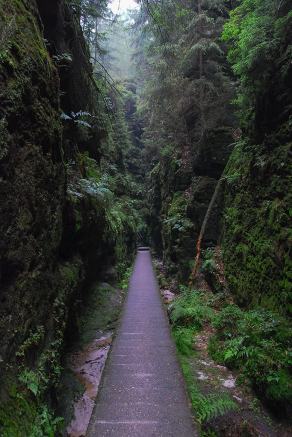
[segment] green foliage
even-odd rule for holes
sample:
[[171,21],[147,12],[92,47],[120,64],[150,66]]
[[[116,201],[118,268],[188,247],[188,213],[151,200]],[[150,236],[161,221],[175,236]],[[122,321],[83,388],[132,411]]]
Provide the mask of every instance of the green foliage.
[[[176,260],[176,269],[179,265],[181,270],[189,270],[189,259],[186,255],[185,251],[187,246],[189,247],[191,238],[193,238],[193,234],[194,226],[192,221],[187,216],[188,199],[184,192],[179,191],[177,192],[171,193],[170,201],[164,203],[162,211],[160,212],[162,220],[160,221],[164,252],[164,257],[170,261],[171,259]],[[164,180],[164,175],[159,176]]]
[[168,210],[167,216],[164,221],[164,224],[169,231],[172,230],[179,232],[183,232],[193,227],[192,221],[186,217],[186,213],[187,201],[183,193],[175,192],[171,203]]
[[19,381],[23,383],[25,387],[26,387],[36,396],[38,395],[40,382],[39,375],[35,372],[31,370],[25,369],[19,376]]
[[210,341],[209,350],[212,356],[217,360],[233,368],[239,369],[243,376],[250,380],[267,399],[284,402],[292,400],[292,377],[290,371],[292,359],[291,338],[292,329],[288,322],[273,312],[262,309],[243,311],[235,305],[228,305],[214,317],[213,325],[217,330],[217,334]]
[[101,32],[95,33],[96,26],[100,19],[106,15],[107,11],[107,0],[101,0],[97,2],[94,0],[66,0],[68,4],[73,11],[80,19],[84,36],[87,42],[92,50],[96,50],[99,54],[102,52],[99,43],[102,38]]
[[188,289],[187,287],[181,287],[181,293],[179,297],[173,302],[170,308],[171,312],[170,317],[172,324],[176,327],[189,327],[196,330],[200,330],[207,321],[210,321],[213,315],[213,311],[210,307],[206,298],[202,292],[195,290]]
[[[223,0],[183,3],[179,1],[167,2],[157,2],[152,0],[143,4],[141,14],[136,18],[138,73],[143,88],[139,101],[139,109],[144,121],[144,127],[142,139],[145,145],[145,153],[149,168],[151,189],[148,196],[150,205],[150,223],[158,249],[163,251],[164,258],[172,272],[178,272],[180,280],[185,281],[190,272],[190,258],[194,259],[195,241],[200,230],[203,212],[210,195],[209,190],[203,193],[195,193],[192,177],[197,174],[206,176],[203,169],[208,160],[207,155],[212,149],[211,161],[218,152],[217,144],[222,147],[216,131],[219,126],[227,131],[224,147],[228,144],[233,121],[232,112],[229,103],[233,95],[233,87],[226,67],[225,48],[220,39],[222,26],[228,14],[228,5]],[[197,165],[200,169],[197,173]]]
[[[173,335],[180,355],[186,359],[193,355],[193,345],[195,333],[199,331],[208,320],[216,330],[216,334],[211,337],[208,348],[211,355],[215,360],[239,371],[241,379],[250,380],[262,396],[273,402],[291,402],[292,384],[292,376],[290,371],[292,359],[292,327],[284,318],[273,312],[260,308],[248,311],[244,311],[234,304],[225,305],[221,310],[215,312],[212,308],[214,300],[201,292],[190,290],[183,286],[181,294],[170,307],[170,316],[173,326]],[[203,421],[209,414],[209,408],[224,408],[225,400],[210,396],[207,400],[197,399],[197,389],[190,388],[191,391],[195,391],[195,398],[192,403],[199,402],[194,408],[200,412]],[[190,380],[186,383],[192,387],[194,377],[187,376]]]
[[13,385],[10,390],[9,399],[4,403],[2,403],[0,411],[0,430],[1,436],[6,437],[54,437],[60,432],[63,421],[63,419],[59,417],[55,417],[50,409],[45,405],[32,398],[28,393],[19,390],[19,387]]
[[92,128],[92,125],[87,121],[93,118],[95,118],[93,115],[87,112],[83,111],[78,111],[77,113],[73,112],[70,113],[70,115],[63,113],[61,115],[61,119],[65,121],[71,122],[76,124],[82,126],[89,128]]
[[[243,132],[243,139],[238,142],[225,171],[227,183],[227,191],[225,195],[225,235],[223,241],[223,250],[227,280],[231,290],[239,304],[254,307],[259,305],[290,317],[292,309],[291,262],[289,243],[291,236],[289,209],[291,202],[291,159],[289,150],[291,149],[291,123],[290,119],[291,93],[288,76],[291,72],[291,33],[292,15],[289,1],[276,2],[272,0],[244,0],[230,13],[230,20],[225,24],[223,38],[229,47],[228,56],[240,84],[237,100]],[[271,111],[264,111],[267,106]]]
[[237,326],[237,322],[242,318],[243,314],[242,310],[236,305],[228,305],[222,309],[212,322],[213,326],[217,329],[221,336],[226,336],[226,338],[230,338],[236,332]]
[[117,267],[118,274],[119,280],[119,288],[123,289],[121,290],[125,290],[128,288],[129,282],[132,272],[133,268],[132,266],[130,267],[124,262],[120,262]]
[[[90,158],[87,153],[78,155],[78,164],[83,171],[84,177],[78,181],[78,187],[71,186],[69,193],[76,205],[76,225],[78,225],[77,231],[82,227],[82,217],[78,217],[78,209],[80,194],[87,197],[96,213],[96,217],[101,219],[103,223],[103,239],[113,246],[116,254],[116,259],[118,263],[125,260],[132,249],[136,241],[139,229],[143,226],[142,222],[142,218],[139,210],[140,204],[137,198],[136,186],[130,175],[124,173],[117,167],[106,162],[100,167],[94,159]],[[127,242],[131,242],[128,247]]]
[[[71,64],[73,59],[71,54],[67,52],[64,52],[64,53],[56,55],[53,56],[54,61],[55,61],[59,68],[66,67],[66,68]],[[65,116],[67,115],[63,113],[61,116],[61,117],[65,119],[69,119],[73,120],[75,119],[75,115],[72,117]],[[72,115],[74,114],[73,112]]]
[[[292,290],[290,278],[292,265],[288,246],[284,242],[290,240],[291,236],[289,209],[291,202],[291,190],[287,189],[291,184],[291,178],[288,165],[290,144],[280,143],[279,148],[273,153],[266,151],[260,146],[248,147],[246,142],[241,142],[234,151],[225,171],[227,175],[236,172],[240,173],[240,178],[228,189],[225,195],[225,209],[224,213],[225,231],[222,245],[226,276],[231,291],[241,305],[259,305],[288,315],[292,308],[291,303]],[[252,183],[253,177],[250,172],[259,174],[257,180]],[[282,141],[275,136],[274,141]],[[268,168],[270,176],[265,176]]]
[[184,356],[191,356],[193,353],[193,348],[194,336],[196,332],[196,329],[192,327],[185,327],[177,326],[172,329],[172,334],[176,344],[177,349],[180,354]]
[[37,347],[44,338],[44,327],[42,326],[38,326],[35,332],[31,332],[29,336],[27,338],[22,344],[16,354],[17,357],[25,357],[26,352],[31,350],[30,349],[33,347]]
[[195,290],[191,290],[186,287],[181,287],[181,293],[179,297],[175,299],[170,308],[171,310],[170,316],[172,324],[172,334],[175,341],[187,387],[197,421],[201,424],[213,418],[224,414],[228,411],[237,409],[235,402],[226,394],[202,394],[196,383],[196,377],[193,372],[191,364],[191,360],[194,353],[194,339],[195,335],[203,326],[207,322],[214,318],[214,312],[211,306],[211,301],[201,292]]
[[[74,263],[66,263],[61,266],[60,270],[62,277],[68,287],[75,287],[77,282],[78,282],[80,270],[79,272],[79,265]],[[62,293],[59,298],[58,296],[55,301],[54,306],[61,306],[63,305],[62,301],[63,295]]]
[[223,415],[229,411],[233,411],[237,409],[236,403],[226,394],[215,394],[203,395],[200,391],[196,384],[192,369],[190,364],[186,358],[181,358],[181,363],[183,372],[187,386],[187,388],[191,401],[197,421],[201,424],[213,418]]
[[203,262],[201,268],[202,272],[204,272],[213,273],[216,269],[215,261],[214,256],[214,251],[212,248],[208,248],[203,252],[202,259],[203,257]]
[[[277,6],[277,3],[272,0],[243,0],[230,14],[230,20],[225,24],[222,38],[229,44],[228,58],[233,67],[234,72],[240,77],[241,85],[237,100],[240,111],[242,124],[245,128],[249,121],[254,118],[255,105],[257,96],[264,91],[268,81],[273,73],[273,68],[275,61],[283,49],[283,43],[285,40],[285,35],[291,25],[292,19],[291,10],[282,16],[282,10],[285,11],[285,4],[288,2],[283,0],[282,5]],[[289,50],[283,53],[281,61],[283,76],[288,73],[289,55]]]
[[225,116],[224,111],[219,111],[229,98],[231,89],[229,81],[224,71],[224,53],[219,36],[227,9],[224,1],[220,0],[213,2],[203,2],[199,4],[183,4],[179,1],[161,3],[152,0],[146,4],[142,4],[141,14],[137,19],[138,34],[137,43],[142,53],[138,59],[137,68],[144,83],[140,103],[140,109],[145,121],[144,140],[152,159],[165,157],[179,152],[183,149],[183,145],[196,143],[207,131],[218,123],[221,125],[225,123]]
[[173,153],[174,153],[174,149],[173,145],[167,144],[165,146],[160,149],[160,152],[161,156],[165,158],[166,157],[172,157]]

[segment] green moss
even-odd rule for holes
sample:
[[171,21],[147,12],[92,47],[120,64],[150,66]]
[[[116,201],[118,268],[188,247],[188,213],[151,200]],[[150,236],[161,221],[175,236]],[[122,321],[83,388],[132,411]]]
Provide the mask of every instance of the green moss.
[[60,426],[62,422],[62,418],[56,418],[47,406],[39,402],[35,397],[20,386],[13,384],[10,387],[6,402],[1,404],[0,415],[0,432],[2,437],[39,437],[43,436],[54,437],[60,429]]
[[229,176],[236,173],[241,175],[236,181],[227,182],[225,209],[224,213],[225,229],[223,241],[223,253],[227,278],[232,292],[240,304],[253,306],[259,304],[265,307],[277,310],[283,313],[288,313],[292,311],[291,291],[291,271],[292,267],[290,251],[290,243],[292,235],[290,226],[289,207],[291,203],[291,177],[288,170],[290,144],[281,145],[271,153],[267,153],[259,146],[251,148],[242,143],[235,150],[226,169],[227,181]]
[[79,312],[79,315],[77,323],[78,325],[79,339],[81,346],[87,345],[91,341],[96,338],[97,332],[105,332],[114,329],[118,319],[120,312],[124,294],[120,289],[107,283],[96,283],[91,288]]
[[25,1],[18,0],[14,0],[9,3],[9,7],[4,5],[5,1],[0,0],[0,8],[5,10],[4,23],[0,37],[2,40],[2,49],[1,53],[6,55],[0,57],[0,64],[7,65],[21,73],[18,69],[19,63],[22,57],[31,62],[31,67],[36,64],[41,64],[48,74],[52,65],[51,60],[44,44],[44,40],[39,29],[35,12],[32,5],[28,7]]
[[78,261],[74,262],[69,262],[65,264],[60,267],[60,272],[62,280],[63,281],[65,282],[65,286],[66,288],[71,287],[75,288],[79,281],[80,275],[80,263],[81,262]]
[[82,154],[78,154],[77,158],[80,166],[83,172],[88,178],[93,180],[97,182],[101,179],[102,173],[101,175],[101,170],[97,163],[95,159],[90,158],[88,152],[86,152]]

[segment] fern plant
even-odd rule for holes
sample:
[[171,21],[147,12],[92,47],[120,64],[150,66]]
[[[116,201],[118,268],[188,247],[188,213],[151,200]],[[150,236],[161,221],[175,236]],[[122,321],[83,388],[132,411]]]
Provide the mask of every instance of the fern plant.
[[192,373],[192,370],[190,365],[186,358],[181,358],[181,363],[184,376],[187,384],[187,388],[196,417],[197,421],[201,424],[211,419],[222,415],[230,411],[235,410],[238,408],[236,403],[231,399],[229,395],[224,393],[218,394],[211,394],[205,395],[201,393],[195,382],[195,379]]
[[213,325],[217,330],[217,334],[210,340],[209,351],[214,359],[231,367],[239,369],[244,377],[248,378],[257,389],[267,398],[271,401],[292,402],[292,379],[290,371],[292,360],[291,335],[291,326],[280,316],[270,311],[262,309],[243,311],[235,305],[228,305],[214,318]]
[[170,319],[174,326],[187,326],[197,330],[201,329],[205,322],[211,319],[213,314],[213,310],[208,304],[204,295],[199,291],[186,288],[182,288],[182,293],[175,301],[170,308]]

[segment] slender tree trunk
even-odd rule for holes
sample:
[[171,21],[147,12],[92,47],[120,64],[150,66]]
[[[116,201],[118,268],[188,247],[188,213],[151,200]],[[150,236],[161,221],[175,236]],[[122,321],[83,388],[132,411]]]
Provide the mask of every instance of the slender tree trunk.
[[197,241],[196,248],[196,256],[194,266],[191,275],[190,274],[189,286],[192,287],[196,278],[198,271],[200,259],[201,251],[201,245],[209,218],[218,195],[221,184],[224,179],[225,178],[220,178],[217,183],[216,187],[210,202],[206,213],[202,224],[199,236]]

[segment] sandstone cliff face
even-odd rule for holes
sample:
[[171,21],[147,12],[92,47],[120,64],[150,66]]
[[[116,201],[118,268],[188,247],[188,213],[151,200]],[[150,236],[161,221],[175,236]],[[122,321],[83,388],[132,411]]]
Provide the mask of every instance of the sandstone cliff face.
[[[77,328],[76,319],[88,285],[101,274],[108,265],[126,259],[135,245],[135,227],[139,216],[131,216],[132,210],[128,200],[130,181],[124,170],[122,145],[115,140],[114,130],[124,131],[127,138],[125,123],[115,115],[115,124],[112,128],[99,87],[94,80],[88,52],[78,21],[64,0],[46,1],[13,0],[8,3],[1,0],[0,5],[0,258],[0,355],[1,394],[0,435],[18,435],[21,429],[24,435],[31,435],[33,423],[40,422],[39,415],[45,414],[41,408],[45,397],[48,403],[54,400],[54,387],[59,383],[61,356],[65,342]],[[78,122],[83,116],[76,113],[89,113],[90,123]],[[24,410],[26,419],[22,420]]]
[[58,281],[55,276],[58,253],[62,235],[62,215],[65,198],[65,169],[62,160],[62,130],[59,109],[59,78],[58,73],[47,51],[43,37],[37,8],[34,2],[13,1],[8,3],[3,1],[0,5],[1,13],[0,91],[1,95],[1,199],[0,203],[1,239],[0,253],[1,259],[1,314],[0,319],[1,355],[4,362],[14,361],[15,351],[29,334],[46,320],[55,297]]
[[278,311],[284,314],[291,314],[291,257],[291,152],[292,138],[291,134],[292,72],[289,51],[291,40],[291,15],[284,16],[289,12],[288,5],[283,4],[281,23],[278,28],[277,52],[273,53],[272,62],[268,59],[261,60],[265,67],[265,78],[259,90],[254,93],[254,102],[251,106],[254,115],[243,135],[242,139],[236,147],[225,170],[226,182],[224,199],[224,222],[223,245],[226,271],[231,290],[238,302],[244,305],[258,305]]

